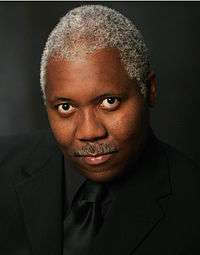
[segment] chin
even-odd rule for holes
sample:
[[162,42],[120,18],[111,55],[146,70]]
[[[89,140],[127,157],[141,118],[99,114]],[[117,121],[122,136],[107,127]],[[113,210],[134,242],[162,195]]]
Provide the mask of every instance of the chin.
[[82,175],[83,175],[87,178],[95,182],[109,182],[116,178],[123,173],[120,172],[122,171],[116,170],[102,170],[104,169],[97,171],[85,170],[81,170]]

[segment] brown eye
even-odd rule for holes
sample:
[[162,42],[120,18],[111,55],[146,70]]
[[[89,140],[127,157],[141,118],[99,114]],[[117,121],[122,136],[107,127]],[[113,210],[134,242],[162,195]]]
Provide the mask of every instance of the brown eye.
[[57,108],[59,113],[63,114],[67,114],[72,112],[76,109],[73,107],[68,103],[63,103],[57,106]]
[[103,109],[113,110],[120,104],[120,100],[118,98],[114,97],[109,97],[105,99],[104,99],[101,104],[101,107],[105,108]]

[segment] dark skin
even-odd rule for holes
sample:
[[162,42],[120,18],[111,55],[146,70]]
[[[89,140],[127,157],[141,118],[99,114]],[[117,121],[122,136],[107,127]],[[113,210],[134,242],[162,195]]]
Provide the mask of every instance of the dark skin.
[[[109,181],[119,176],[124,173],[126,163],[130,160],[135,161],[138,157],[144,145],[149,125],[149,111],[148,106],[154,106],[156,98],[156,83],[154,74],[149,75],[150,90],[146,101],[138,88],[136,81],[130,79],[121,62],[118,49],[101,49],[85,57],[81,56],[73,61],[65,60],[58,57],[50,59],[47,68],[46,104],[49,121],[54,135],[65,157],[72,161],[82,174],[93,181],[102,182]],[[108,151],[100,150],[101,145],[104,149],[109,147]],[[77,152],[84,151],[84,155],[77,155]],[[89,147],[92,146],[92,151],[85,150]]]

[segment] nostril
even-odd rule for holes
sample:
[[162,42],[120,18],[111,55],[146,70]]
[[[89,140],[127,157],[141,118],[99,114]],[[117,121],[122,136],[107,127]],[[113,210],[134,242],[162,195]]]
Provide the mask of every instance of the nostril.
[[102,132],[97,132],[97,130],[93,131],[95,132],[89,132],[91,133],[86,132],[82,133],[79,133],[78,139],[81,141],[89,142],[93,142],[103,139],[107,138],[108,134],[106,130],[103,130],[103,132],[101,131]]
[[103,139],[107,138],[107,132],[105,135],[101,136],[94,136],[96,137],[92,136],[84,137],[80,137],[79,140],[85,142],[95,142],[100,140]]

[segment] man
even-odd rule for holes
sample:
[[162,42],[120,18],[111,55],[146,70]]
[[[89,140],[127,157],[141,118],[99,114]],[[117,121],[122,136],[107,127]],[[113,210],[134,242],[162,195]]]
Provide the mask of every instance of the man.
[[156,101],[156,82],[155,75],[150,67],[149,54],[140,32],[132,22],[116,11],[99,5],[86,5],[72,10],[63,17],[48,38],[41,61],[41,87],[53,136],[46,132],[17,137],[4,138],[1,142],[0,195],[0,214],[1,218],[0,239],[0,254],[7,255],[41,255],[45,254],[60,255],[96,254],[100,255],[157,254],[171,255],[184,254],[198,254],[199,248],[199,169],[186,157],[169,146],[157,140],[150,127],[150,117],[149,108],[154,106]]

